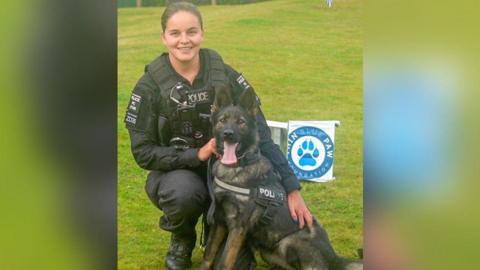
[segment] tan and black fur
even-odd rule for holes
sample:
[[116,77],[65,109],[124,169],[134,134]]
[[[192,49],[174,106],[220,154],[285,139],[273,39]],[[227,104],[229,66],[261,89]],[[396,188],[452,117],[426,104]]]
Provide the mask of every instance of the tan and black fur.
[[[215,257],[219,258],[217,269],[227,270],[232,269],[240,249],[248,245],[260,251],[262,258],[277,269],[345,270],[363,269],[362,263],[349,261],[338,256],[335,252],[330,243],[326,232],[315,219],[313,229],[304,228],[300,230],[290,217],[286,202],[278,204],[275,213],[276,217],[268,223],[262,220],[266,210],[266,206],[256,203],[251,196],[228,191],[216,185],[213,189],[216,206],[214,215],[215,221],[211,228],[201,268],[205,270],[213,268]],[[246,189],[251,189],[261,185],[267,185],[273,190],[279,190],[278,194],[285,192],[272,168],[270,161],[261,155],[257,147],[258,137],[255,126],[255,117],[257,106],[255,94],[251,91],[247,90],[242,94],[237,105],[234,106],[228,89],[217,89],[213,112],[214,133],[217,143],[218,150],[221,154],[223,150],[223,142],[238,143],[237,150],[237,157],[248,158],[251,162],[239,162],[239,166],[233,167],[224,165],[218,161],[214,164],[212,174],[220,180],[230,185]],[[216,256],[225,237],[226,243],[222,256]],[[290,232],[286,235],[279,231],[280,226]]]

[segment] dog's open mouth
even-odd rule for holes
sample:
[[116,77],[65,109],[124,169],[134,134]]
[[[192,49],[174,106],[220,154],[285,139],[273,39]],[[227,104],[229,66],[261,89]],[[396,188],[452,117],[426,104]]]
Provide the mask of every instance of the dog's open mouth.
[[232,144],[225,142],[224,143],[224,152],[221,161],[222,164],[227,165],[233,165],[237,164],[238,160],[236,154],[236,149],[238,145],[238,143],[234,143]]

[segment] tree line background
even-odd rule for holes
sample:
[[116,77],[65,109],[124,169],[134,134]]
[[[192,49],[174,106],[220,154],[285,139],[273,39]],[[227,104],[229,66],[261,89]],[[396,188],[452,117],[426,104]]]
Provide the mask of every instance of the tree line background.
[[[135,6],[139,7],[158,6],[164,6],[170,3],[175,2],[181,0],[117,0],[117,7],[121,8],[124,7],[135,7]],[[221,5],[240,4],[246,4],[267,1],[269,0],[191,0],[187,2],[191,2],[197,5],[213,5],[217,4]]]

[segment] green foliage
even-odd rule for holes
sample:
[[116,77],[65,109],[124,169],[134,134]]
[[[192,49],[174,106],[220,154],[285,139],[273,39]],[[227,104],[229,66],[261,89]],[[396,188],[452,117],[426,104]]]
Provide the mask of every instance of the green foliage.
[[259,3],[257,2],[269,1],[267,0],[217,0],[217,3],[223,5],[221,4],[227,5],[242,4]]
[[[334,171],[337,179],[325,184],[302,182],[302,194],[310,209],[325,227],[338,254],[355,259],[357,249],[363,245],[362,230],[362,187],[363,183],[362,160],[362,44],[361,12],[361,0],[337,1],[332,9],[326,8],[324,1],[300,0],[278,0],[246,5],[201,6],[206,31],[204,47],[213,48],[219,52],[227,63],[243,74],[254,87],[262,102],[262,110],[268,119],[280,121],[295,120],[341,120],[341,126],[337,129]],[[118,13],[118,225],[118,269],[162,269],[164,258],[169,242],[169,234],[158,229],[158,220],[161,213],[149,200],[143,190],[147,173],[136,165],[130,152],[128,134],[122,121],[131,90],[142,74],[144,66],[165,50],[160,39],[160,17],[164,8],[121,8]],[[194,264],[192,269],[197,269],[203,252],[196,247],[193,257]],[[267,269],[259,258],[259,269]]]
[[[142,0],[142,7],[159,6],[164,6],[170,2],[167,0]],[[136,7],[136,0],[118,0],[117,3],[117,7]]]
[[[217,4],[222,5],[245,4],[267,1],[269,0],[217,0]],[[142,0],[142,6],[144,7],[155,6],[166,6],[164,5],[177,1],[175,0]],[[123,8],[124,7],[135,7],[136,5],[136,0],[118,0],[117,3],[117,7]],[[188,0],[186,1],[191,2],[197,5],[209,5],[211,4],[211,0]],[[176,0],[179,1],[181,0]]]
[[142,6],[146,7],[155,6],[163,6],[169,1],[167,0],[142,0]]
[[136,4],[136,0],[117,0],[117,7],[121,8],[126,7],[134,7]]

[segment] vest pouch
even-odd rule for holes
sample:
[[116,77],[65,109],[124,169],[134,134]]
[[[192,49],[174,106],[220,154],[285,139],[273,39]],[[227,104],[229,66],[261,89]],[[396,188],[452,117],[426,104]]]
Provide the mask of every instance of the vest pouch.
[[[172,132],[172,139],[176,137],[181,138],[187,141],[190,147],[199,147],[202,140],[204,136],[200,126],[201,126],[199,115],[196,109],[196,106],[187,105],[183,106],[178,106],[174,113],[170,124]],[[181,142],[181,140],[177,140],[177,142]]]
[[160,146],[168,146],[169,142],[171,138],[170,129],[168,125],[168,119],[165,117],[161,115],[158,118],[157,127],[158,141]]
[[185,150],[194,147],[195,142],[194,142],[193,138],[191,138],[183,136],[178,136],[174,137],[170,140],[169,145],[174,147],[175,149],[180,150]]
[[200,113],[198,115],[198,120],[196,125],[194,125],[194,129],[193,138],[195,139],[196,143],[196,147],[201,147],[207,143],[210,140],[211,136],[210,114],[206,114]]

